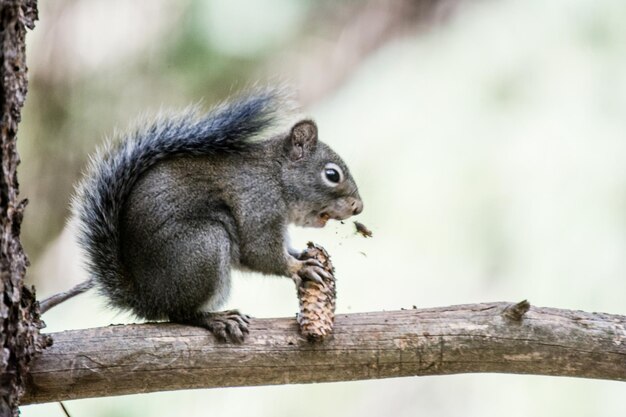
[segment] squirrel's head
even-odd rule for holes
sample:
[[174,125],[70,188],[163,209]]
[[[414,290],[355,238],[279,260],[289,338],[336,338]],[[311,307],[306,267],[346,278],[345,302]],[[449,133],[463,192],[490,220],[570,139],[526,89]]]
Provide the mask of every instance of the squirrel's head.
[[294,125],[287,136],[282,138],[283,160],[281,161],[282,179],[285,192],[285,197],[289,206],[289,221],[297,225],[307,227],[323,227],[329,219],[343,220],[353,215],[359,214],[363,209],[363,204],[356,184],[343,160],[328,146],[318,140],[318,133],[316,124],[310,120],[301,120]]

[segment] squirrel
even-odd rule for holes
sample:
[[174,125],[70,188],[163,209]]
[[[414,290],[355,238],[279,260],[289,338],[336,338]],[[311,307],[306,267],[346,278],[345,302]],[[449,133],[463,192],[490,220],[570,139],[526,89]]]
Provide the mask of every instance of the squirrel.
[[305,279],[320,282],[329,275],[317,260],[300,260],[301,252],[289,246],[286,226],[323,227],[329,219],[342,220],[362,212],[363,204],[356,184],[343,160],[328,145],[318,140],[317,125],[310,119],[299,120],[287,132],[267,136],[267,131],[280,121],[285,101],[279,89],[258,90],[223,104],[200,116],[196,110],[188,110],[178,116],[161,118],[100,150],[93,159],[73,198],[72,214],[78,225],[78,242],[85,256],[89,279],[69,291],[52,296],[41,303],[42,312],[67,299],[96,286],[112,306],[130,311],[138,317],[149,320],[164,320],[207,328],[221,341],[243,342],[250,318],[236,310],[218,312],[229,295],[231,268],[289,277],[299,286]]

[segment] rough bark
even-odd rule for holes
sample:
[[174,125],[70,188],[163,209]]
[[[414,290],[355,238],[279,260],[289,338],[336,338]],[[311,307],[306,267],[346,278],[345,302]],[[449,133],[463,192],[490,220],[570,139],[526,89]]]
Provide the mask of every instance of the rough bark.
[[16,135],[27,90],[25,51],[25,36],[27,27],[32,29],[37,18],[36,0],[1,0],[0,5],[0,106],[2,113],[0,124],[1,159],[2,167],[0,171],[0,220],[1,224],[0,261],[0,290],[2,297],[0,304],[0,325],[2,329],[0,336],[0,416],[18,415],[19,398],[23,393],[31,359],[50,343],[49,338],[38,333],[43,324],[40,320],[33,290],[25,287],[23,281],[28,261],[23,251],[19,237],[22,218],[26,200],[20,200],[16,171],[19,160],[16,149]]
[[482,372],[514,373],[626,380],[626,316],[532,307],[523,303],[489,303],[425,309],[337,315],[333,338],[322,344],[310,344],[299,333],[295,319],[252,319],[249,337],[242,345],[217,344],[211,334],[202,329],[172,324],[143,324],[68,331],[53,334],[55,345],[34,362],[31,372],[32,378],[23,402],[31,403],[180,389],[342,381],[423,375],[435,375]]

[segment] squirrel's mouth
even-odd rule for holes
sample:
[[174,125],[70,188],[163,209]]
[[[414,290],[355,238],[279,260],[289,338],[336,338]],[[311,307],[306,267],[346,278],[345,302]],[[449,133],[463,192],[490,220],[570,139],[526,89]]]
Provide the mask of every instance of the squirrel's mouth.
[[322,211],[315,216],[315,227],[324,227],[328,221],[332,219],[335,220],[342,220],[350,216],[348,215],[343,215],[340,213],[335,213],[327,211]]
[[301,223],[296,222],[296,224],[302,225],[306,227],[321,228],[325,227],[325,226],[330,219],[337,220],[343,220],[351,216],[353,214],[344,210],[338,210],[334,207],[327,206],[318,211],[316,210],[311,211],[303,218]]
[[325,211],[318,212],[314,211],[308,214],[305,219],[302,225],[306,227],[323,228],[330,219],[334,218],[329,212]]

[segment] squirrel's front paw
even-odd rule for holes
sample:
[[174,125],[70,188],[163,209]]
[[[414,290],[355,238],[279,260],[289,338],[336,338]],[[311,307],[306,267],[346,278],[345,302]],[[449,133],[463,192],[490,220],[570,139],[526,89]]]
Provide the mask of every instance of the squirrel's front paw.
[[311,280],[325,286],[324,278],[328,279],[332,279],[332,276],[327,272],[319,261],[315,259],[308,259],[306,260],[295,260],[291,268],[291,277],[296,285],[296,287],[300,287],[305,280]]

